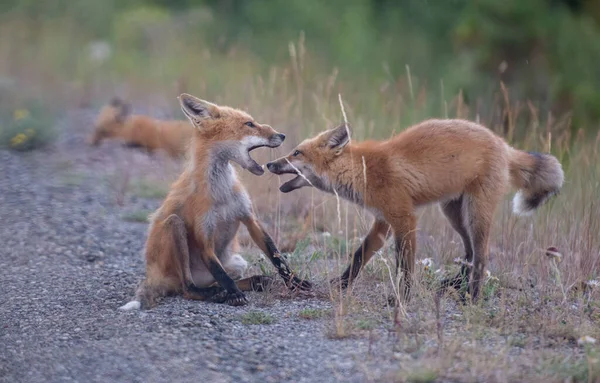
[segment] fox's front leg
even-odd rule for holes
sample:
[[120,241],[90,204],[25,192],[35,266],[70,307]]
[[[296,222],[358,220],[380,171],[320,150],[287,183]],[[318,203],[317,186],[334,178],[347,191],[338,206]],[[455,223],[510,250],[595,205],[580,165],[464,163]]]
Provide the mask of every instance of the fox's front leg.
[[310,290],[312,286],[310,282],[302,280],[295,276],[281,255],[274,242],[267,232],[263,229],[254,216],[241,220],[248,230],[251,237],[260,249],[265,253],[277,270],[279,274],[283,279],[287,286],[292,289]]
[[402,278],[403,282],[399,280],[398,292],[401,298],[407,301],[410,299],[411,287],[415,264],[416,236],[416,217],[411,213],[407,213],[396,216],[394,220],[390,222],[394,232],[396,256],[396,277],[400,278],[399,272],[402,272]]
[[351,258],[351,261],[347,268],[341,276],[331,281],[333,283],[339,283],[344,290],[357,276],[362,267],[367,264],[374,254],[384,245],[388,235],[390,227],[387,222],[380,220],[376,220],[373,224],[372,228],[365,238],[360,246],[356,251]]

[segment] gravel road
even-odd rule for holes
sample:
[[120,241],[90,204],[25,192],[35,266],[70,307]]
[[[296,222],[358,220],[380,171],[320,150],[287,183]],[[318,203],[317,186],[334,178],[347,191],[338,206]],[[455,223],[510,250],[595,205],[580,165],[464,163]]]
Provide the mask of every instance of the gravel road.
[[[123,164],[151,168],[159,160],[110,144],[95,150],[84,146],[85,130],[68,126],[56,144],[49,148],[31,153],[0,152],[0,382],[182,382],[193,381],[230,382],[321,382],[338,381],[359,382],[382,376],[394,363],[390,337],[383,330],[371,339],[366,337],[337,340],[325,336],[332,319],[305,320],[299,317],[298,312],[307,308],[326,309],[332,307],[327,300],[314,298],[281,299],[250,294],[250,305],[240,308],[169,298],[154,310],[135,312],[122,312],[116,309],[129,299],[143,274],[142,250],[147,228],[147,224],[126,222],[122,219],[123,209],[115,204],[114,192],[105,181],[107,168],[115,168]],[[277,320],[274,324],[244,325],[239,318],[250,311],[266,312]],[[152,210],[158,207],[159,201],[132,198],[127,201],[127,206]],[[90,125],[86,117],[70,116],[70,125]],[[378,350],[374,358],[372,348]]]

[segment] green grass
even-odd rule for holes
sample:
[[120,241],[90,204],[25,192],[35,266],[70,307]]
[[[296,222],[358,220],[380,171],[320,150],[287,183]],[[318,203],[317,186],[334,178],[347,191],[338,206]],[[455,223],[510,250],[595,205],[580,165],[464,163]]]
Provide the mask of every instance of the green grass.
[[370,319],[360,319],[355,322],[355,327],[360,330],[364,330],[366,331],[371,330],[375,328],[376,323],[374,320]]
[[55,127],[55,120],[48,112],[40,107],[26,103],[15,108],[8,108],[4,107],[0,108],[0,148],[6,148],[17,151],[28,151],[45,147],[53,142],[57,137],[57,131]]
[[161,182],[145,179],[140,179],[133,182],[131,191],[133,195],[141,198],[154,199],[162,199],[166,197],[168,193],[169,189],[169,185],[165,183],[159,183]]
[[331,311],[332,310],[326,309],[305,308],[299,311],[298,316],[304,319],[310,320],[319,319],[324,317],[330,315]]
[[122,219],[129,222],[147,223],[148,221],[148,217],[152,212],[153,211],[144,209],[139,209],[141,210],[136,210],[125,213],[122,215]]
[[80,186],[84,184],[87,178],[87,175],[81,172],[68,172],[61,176],[60,176],[59,180],[60,184],[64,186],[75,187]]
[[269,325],[275,323],[276,319],[270,314],[265,312],[259,311],[251,311],[240,316],[241,322],[246,325]]
[[437,372],[431,369],[424,368],[414,371],[410,372],[406,377],[406,381],[410,383],[431,383],[435,382],[438,376]]

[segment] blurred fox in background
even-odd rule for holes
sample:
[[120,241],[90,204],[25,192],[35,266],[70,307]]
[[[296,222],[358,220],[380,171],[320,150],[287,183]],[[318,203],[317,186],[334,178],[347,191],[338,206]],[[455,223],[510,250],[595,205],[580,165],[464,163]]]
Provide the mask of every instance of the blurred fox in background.
[[158,120],[147,116],[130,114],[130,105],[119,98],[115,98],[101,109],[95,123],[95,129],[90,141],[92,145],[96,146],[106,139],[118,139],[124,141],[127,146],[143,148],[151,153],[157,150],[163,150],[173,158],[180,158],[185,156],[193,134],[193,128],[187,121],[179,120]]

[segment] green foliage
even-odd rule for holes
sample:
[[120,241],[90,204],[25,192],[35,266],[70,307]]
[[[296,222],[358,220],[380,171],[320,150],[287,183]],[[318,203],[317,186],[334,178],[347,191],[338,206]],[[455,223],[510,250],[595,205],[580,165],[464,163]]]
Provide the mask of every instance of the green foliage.
[[129,212],[128,212],[122,215],[122,219],[129,222],[147,223],[148,222],[148,218],[152,211],[144,209],[138,209],[140,210],[136,210]]
[[43,147],[53,141],[56,137],[54,117],[38,103],[34,102],[24,102],[25,107],[17,108],[11,111],[10,108],[2,108],[0,115],[0,147],[4,147],[18,151],[27,151]]
[[275,323],[276,319],[272,315],[265,312],[255,311],[251,311],[240,316],[241,322],[246,325],[267,325]]
[[317,319],[330,315],[331,311],[332,310],[324,309],[305,308],[300,311],[298,315],[302,318],[304,319],[311,320]]
[[141,198],[156,199],[161,199],[165,198],[168,193],[169,189],[169,185],[155,181],[151,181],[146,179],[138,179],[133,184],[133,194]]
[[410,372],[406,378],[406,382],[417,383],[431,383],[437,381],[438,374],[435,370],[427,368],[423,368]]
[[[513,100],[541,102],[541,116],[551,109],[559,113],[571,111],[577,126],[600,120],[600,93],[596,91],[600,78],[595,63],[600,62],[600,7],[593,2],[557,0],[450,0],[446,1],[384,0],[246,0],[242,1],[192,0],[66,1],[9,0],[0,3],[0,18],[5,24],[4,35],[16,30],[24,33],[10,33],[15,49],[14,62],[43,59],[45,66],[82,81],[107,75],[130,79],[160,79],[170,85],[181,75],[192,78],[194,87],[218,93],[227,75],[239,76],[241,85],[258,74],[265,74],[275,64],[290,63],[290,43],[302,35],[303,42],[293,46],[300,72],[316,67],[330,71],[334,67],[339,68],[339,77],[352,82],[368,101],[355,106],[357,112],[374,109],[372,105],[381,105],[381,95],[390,90],[407,92],[405,103],[414,111],[399,116],[398,122],[403,126],[423,118],[443,114],[444,104],[463,89],[464,102],[474,108],[480,99],[486,100],[469,117],[484,115],[486,106],[498,90],[499,79],[508,85]],[[108,41],[113,52],[104,67],[91,63],[85,57],[90,41]],[[202,61],[202,57],[227,56],[243,54],[244,65],[238,60]],[[408,92],[407,65],[410,69],[412,90]],[[302,55],[305,49],[312,53],[310,60]],[[436,95],[419,100],[419,93]]]

